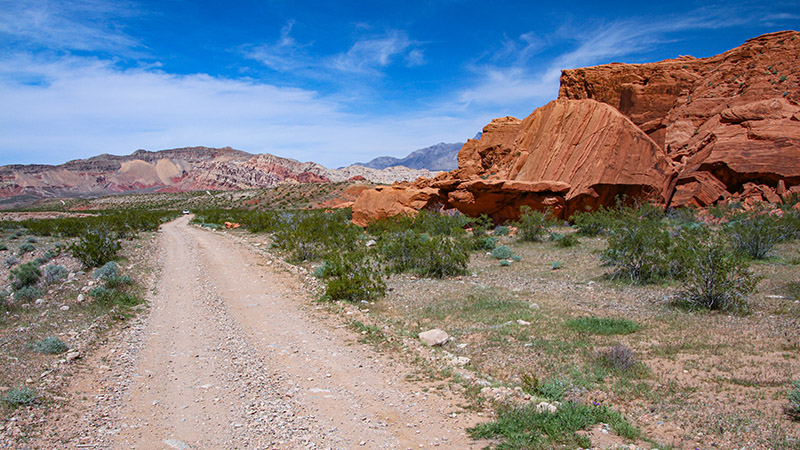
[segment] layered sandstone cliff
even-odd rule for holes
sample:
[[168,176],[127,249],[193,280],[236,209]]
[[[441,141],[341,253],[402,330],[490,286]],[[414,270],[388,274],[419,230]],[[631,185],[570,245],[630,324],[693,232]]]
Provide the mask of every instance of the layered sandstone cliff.
[[649,64],[613,64],[562,71],[559,99],[539,108],[523,121],[509,117],[494,120],[486,127],[480,140],[470,140],[460,149],[458,169],[432,179],[381,190],[386,194],[366,191],[354,204],[354,222],[362,225],[378,218],[423,207],[456,208],[469,215],[485,213],[500,221],[517,218],[521,205],[551,209],[558,217],[567,217],[576,211],[613,203],[618,195],[643,198],[666,206],[706,206],[720,201],[737,200],[747,203],[782,200],[780,196],[800,189],[800,32],[786,31],[752,38],[740,47],[710,58],[697,59],[688,56]]

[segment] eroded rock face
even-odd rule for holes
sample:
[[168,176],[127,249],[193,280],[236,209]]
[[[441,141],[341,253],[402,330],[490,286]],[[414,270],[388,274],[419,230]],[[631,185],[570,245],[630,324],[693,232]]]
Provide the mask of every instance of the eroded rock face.
[[573,99],[593,98],[617,108],[650,136],[676,163],[680,173],[672,206],[694,205],[704,206],[720,200],[752,198],[751,192],[745,195],[745,183],[757,183],[772,192],[761,197],[772,197],[781,181],[788,187],[800,185],[800,32],[784,31],[751,39],[741,46],[714,57],[699,59],[687,57],[647,64],[614,64],[563,71],[559,97]]
[[[551,209],[560,217],[569,217],[573,212],[602,205],[612,205],[617,195],[640,197],[668,206],[703,205],[735,200],[748,204],[760,201],[781,201],[781,195],[800,191],[800,32],[786,31],[753,38],[739,47],[713,57],[700,59],[687,56],[649,64],[613,64],[562,71],[559,99],[533,112],[524,122],[511,117],[496,119],[486,126],[480,140],[469,140],[458,154],[459,169],[430,179],[395,187],[406,192],[393,197],[412,196],[424,189],[446,207],[455,208],[470,215],[485,213],[500,221],[517,218],[520,205]],[[371,203],[389,213],[392,197],[371,194]],[[356,206],[354,212],[363,217],[370,215]]]
[[484,129],[481,139],[468,141],[459,154],[459,169],[439,176],[432,180],[421,180],[412,185],[398,185],[388,190],[365,192],[354,205],[354,222],[360,224],[373,219],[411,212],[406,197],[424,196],[427,205],[435,203],[447,208],[455,208],[468,215],[487,214],[498,222],[518,219],[522,204],[537,209],[550,209],[556,217],[566,218],[574,212],[612,202],[617,195],[642,196],[664,204],[672,190],[677,173],[664,151],[626,117],[608,105],[592,100],[571,100],[559,99],[539,108],[523,121],[508,117],[495,120]]

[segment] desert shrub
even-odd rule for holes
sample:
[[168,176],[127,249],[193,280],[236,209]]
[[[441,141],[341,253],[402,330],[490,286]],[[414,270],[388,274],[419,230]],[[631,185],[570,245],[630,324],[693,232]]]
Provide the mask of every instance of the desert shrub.
[[367,231],[373,235],[380,235],[384,233],[392,233],[401,232],[407,230],[413,230],[420,234],[453,236],[460,235],[464,232],[464,227],[470,222],[465,216],[458,214],[454,215],[442,214],[436,212],[425,210],[421,210],[417,214],[411,215],[401,215],[387,218],[376,221],[367,227]]
[[33,262],[37,265],[41,266],[41,265],[45,264],[54,258],[54,256],[52,252],[48,250],[43,253],[39,256],[34,259]]
[[6,267],[12,267],[20,262],[19,258],[13,255],[9,255],[4,259],[4,263]]
[[509,235],[510,231],[509,227],[504,225],[500,225],[495,228],[494,233],[495,236],[505,236]]
[[129,308],[142,303],[143,299],[126,291],[118,289],[113,289],[103,286],[99,286],[92,289],[89,293],[97,302],[112,306],[118,306],[124,308]]
[[560,262],[556,261],[551,263],[551,270],[558,270],[562,268],[562,264]]
[[561,235],[555,242],[558,247],[565,248],[573,247],[579,243],[579,241],[575,234],[571,234]]
[[64,266],[58,265],[50,265],[45,267],[44,274],[44,279],[45,283],[49,284],[53,284],[59,282],[67,277],[67,270]]
[[35,285],[40,279],[42,275],[41,271],[37,265],[32,262],[28,262],[20,265],[16,268],[11,270],[12,281],[11,285],[15,291],[25,287]]
[[10,295],[9,292],[4,289],[3,289],[1,290],[0,291],[0,308],[6,308],[10,305],[9,304],[8,300]]
[[329,252],[355,251],[361,235],[360,229],[350,223],[347,215],[341,212],[327,212],[319,210],[285,212],[279,219],[282,223],[281,227],[274,232],[274,239],[279,248],[287,251],[291,262],[317,261],[326,257]]
[[488,231],[492,224],[492,221],[487,214],[482,214],[478,217],[473,219],[470,224],[472,228],[472,232],[475,237],[482,237],[486,235]]
[[499,261],[499,265],[503,267],[506,267],[511,265],[511,262],[508,260],[504,260],[506,259]]
[[788,394],[788,403],[785,408],[785,412],[794,420],[800,420],[800,379],[793,381],[793,385],[791,389]]
[[542,241],[544,237],[549,231],[555,222],[550,211],[543,211],[533,210],[527,205],[521,206],[521,217],[519,221],[515,223],[518,229],[518,235],[521,240],[531,242],[535,242]]
[[627,372],[635,367],[638,363],[635,353],[631,348],[621,344],[616,345],[611,347],[598,353],[598,362],[605,367],[621,373]]
[[426,277],[437,278],[465,274],[469,260],[469,244],[466,239],[440,235],[429,236],[425,234],[420,234],[413,230],[387,234],[382,239],[380,251],[388,266],[388,270],[393,273],[410,272]]
[[35,250],[35,246],[32,244],[27,242],[22,244],[18,247],[17,253],[18,255],[22,255],[27,253],[32,252]]
[[117,254],[121,247],[120,243],[114,237],[110,232],[101,229],[89,232],[82,236],[78,241],[70,246],[70,250],[73,256],[80,260],[84,268],[87,269],[101,266],[106,263],[115,259]]
[[40,353],[47,354],[59,354],[64,352],[68,350],[69,348],[64,342],[57,338],[52,336],[43,339],[39,341],[35,341],[31,346],[35,351]]
[[517,255],[512,255],[510,259],[516,262],[518,262],[522,260],[521,256]]
[[567,327],[576,331],[585,333],[601,335],[622,335],[634,333],[642,327],[639,324],[627,319],[589,317],[582,317],[569,320],[565,323]]
[[610,228],[610,212],[601,206],[598,210],[594,211],[578,212],[573,214],[571,218],[578,231],[576,232],[580,235],[593,237],[605,232]]
[[4,251],[9,249],[8,248],[6,244],[0,244],[0,251]]
[[327,280],[325,292],[325,298],[330,300],[359,301],[363,300],[367,301],[382,297],[385,293],[385,284],[379,262],[374,258],[366,255],[353,252],[353,253],[332,254],[324,263],[323,278]]
[[131,278],[126,275],[121,275],[117,276],[113,276],[106,278],[105,286],[110,289],[115,289],[130,285],[133,283]]
[[491,254],[493,258],[498,259],[509,259],[513,256],[513,252],[511,250],[508,246],[498,246],[492,250]]
[[112,261],[106,263],[101,267],[94,270],[93,274],[93,278],[100,280],[106,280],[113,277],[117,277],[119,274],[119,267],[117,263]]
[[682,277],[684,281],[684,288],[678,296],[691,307],[699,307],[714,310],[723,310],[738,309],[745,306],[747,296],[754,291],[758,280],[747,268],[746,261],[729,246],[723,237],[704,228],[685,230],[679,234],[673,255],[682,268]]
[[20,301],[29,301],[37,299],[43,295],[42,289],[37,286],[25,286],[15,291],[14,294],[15,300]]
[[648,204],[622,207],[612,213],[609,219],[609,228],[608,247],[601,257],[614,267],[612,278],[624,277],[635,283],[647,283],[662,279],[670,274],[668,257],[671,251],[671,241],[669,231],[662,221],[663,215],[657,208]]
[[17,230],[11,234],[8,239],[11,240],[15,240],[19,238],[20,236],[24,235],[24,231],[22,230]]
[[697,211],[692,207],[683,207],[679,208],[673,208],[669,209],[666,215],[669,221],[677,225],[689,224],[697,222]]
[[13,407],[33,404],[38,397],[36,390],[32,388],[24,387],[17,387],[9,390],[1,400]]
[[787,227],[787,222],[770,214],[765,210],[756,210],[736,213],[730,216],[728,223],[725,229],[734,247],[739,251],[754,259],[763,259],[768,257],[774,246],[779,243],[792,237],[796,230]]
[[31,243],[31,244],[35,243],[39,242],[38,241],[35,237],[31,236],[27,238],[26,239],[26,243]]
[[471,248],[474,250],[493,250],[497,245],[497,241],[495,237],[491,236],[485,236],[479,237],[473,236],[471,240]]

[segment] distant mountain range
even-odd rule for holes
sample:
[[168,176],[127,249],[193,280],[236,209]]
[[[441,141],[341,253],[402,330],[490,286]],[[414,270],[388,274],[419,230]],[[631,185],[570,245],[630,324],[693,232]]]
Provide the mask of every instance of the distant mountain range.
[[14,165],[0,166],[0,207],[14,207],[44,198],[75,197],[83,198],[125,193],[178,192],[201,190],[230,190],[273,187],[283,183],[336,182],[354,179],[387,184],[397,181],[414,180],[421,176],[429,177],[437,175],[434,171],[401,167],[378,169],[354,165],[338,169],[330,169],[313,162],[301,162],[268,154],[253,154],[230,148],[190,147],[157,151],[138,150],[131,155],[119,156],[105,154],[85,159],[75,160],[59,165]]
[[464,143],[440,143],[435,145],[414,151],[404,158],[397,158],[389,156],[383,156],[375,158],[368,162],[364,163],[356,163],[356,165],[376,169],[384,169],[389,167],[402,166],[412,169],[424,169],[436,171],[448,171],[458,168],[457,155]]

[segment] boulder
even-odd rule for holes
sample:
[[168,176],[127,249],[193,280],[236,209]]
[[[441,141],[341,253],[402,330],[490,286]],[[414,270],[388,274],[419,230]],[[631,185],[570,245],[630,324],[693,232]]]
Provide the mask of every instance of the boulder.
[[444,331],[440,329],[432,329],[427,331],[419,333],[419,339],[424,343],[429,346],[440,346],[445,344],[449,339],[449,335]]
[[411,188],[406,185],[398,185],[389,187],[383,186],[363,191],[353,204],[353,223],[359,226],[364,226],[378,219],[405,214],[413,214],[422,209],[434,205],[438,199],[438,190],[431,188]]

